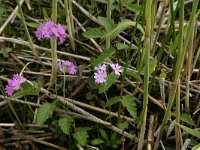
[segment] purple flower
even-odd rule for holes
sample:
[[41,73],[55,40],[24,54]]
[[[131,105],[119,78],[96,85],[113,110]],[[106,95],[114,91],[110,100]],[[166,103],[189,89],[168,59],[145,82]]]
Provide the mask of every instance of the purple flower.
[[95,72],[94,75],[95,81],[97,84],[106,82],[106,79],[107,75],[106,71],[102,70],[97,70],[96,74]]
[[60,43],[61,45],[64,41],[66,37],[65,26],[64,28],[61,24],[57,24],[59,25],[52,23],[54,22],[48,21],[50,22],[47,22],[43,24],[40,25],[35,32],[35,34],[38,39],[38,40],[45,39],[53,38],[55,41],[58,37],[60,41]]
[[104,64],[101,65],[100,63],[96,68],[95,66],[95,70],[104,70],[105,72],[106,68],[106,65]]
[[5,91],[6,89],[6,93],[9,95],[7,96],[12,96],[14,91],[20,90],[19,89],[21,84],[25,82],[26,80],[26,79],[22,77],[17,73],[18,74],[14,74],[12,79],[9,80],[7,85],[6,86]]
[[70,61],[66,60],[67,61],[63,61],[61,60],[58,64],[58,66],[61,70],[63,72],[67,72],[71,75],[72,75],[76,74],[77,70],[76,66]]
[[110,65],[116,75],[120,75],[120,72],[122,72],[121,67],[118,63],[116,64],[112,64]]

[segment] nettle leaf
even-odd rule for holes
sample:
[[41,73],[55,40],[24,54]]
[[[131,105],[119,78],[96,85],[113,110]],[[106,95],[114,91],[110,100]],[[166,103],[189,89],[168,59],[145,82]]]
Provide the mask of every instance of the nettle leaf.
[[87,144],[87,140],[89,137],[88,132],[87,131],[91,129],[85,128],[80,128],[82,127],[76,129],[74,134],[73,135],[73,136],[79,144],[83,146],[83,145]]
[[191,125],[195,126],[195,122],[194,122],[189,114],[187,114],[185,113],[181,115],[181,120]]
[[120,76],[113,74],[115,73],[110,73],[107,77],[107,82],[103,83],[98,85],[99,91],[99,93],[102,93],[106,91],[116,82],[119,77]]
[[113,28],[113,26],[114,24],[112,19],[109,19],[105,17],[98,17],[98,21],[100,25],[101,24],[105,29],[107,33],[108,32],[112,30]]
[[28,82],[27,81],[25,82],[24,83],[20,85],[20,90],[16,92],[13,96],[14,97],[29,95],[39,95],[40,89],[41,91],[42,85],[43,85],[41,81],[38,81]]
[[119,102],[120,102],[120,100],[119,96],[115,96],[117,97],[113,97],[109,99],[106,103],[106,106],[109,107],[110,107],[115,104]]
[[102,129],[99,130],[102,137],[103,137],[106,142],[110,141],[109,140],[106,132]]
[[10,48],[1,48],[0,50],[0,54],[4,55],[3,56],[3,57],[8,58],[9,56],[9,52],[13,50]]
[[[152,71],[155,71],[155,67],[157,66],[157,61],[158,60],[154,59],[150,61],[149,66],[149,73],[150,75],[154,72]],[[141,73],[144,73],[145,71],[145,67],[143,67],[141,71]]]
[[194,136],[200,139],[200,131],[186,127],[186,126],[179,124],[175,122],[173,122],[185,131]]
[[[127,28],[131,26],[135,26],[136,24],[137,23],[130,20],[123,20],[123,21],[119,23],[116,27],[105,35],[105,38],[111,38],[115,37],[120,33]],[[138,24],[137,27],[144,35],[144,30],[140,24]]]
[[119,128],[123,130],[125,129],[129,129],[128,128],[129,125],[127,121],[123,121],[125,122],[120,122],[118,125]]
[[124,95],[126,96],[122,96],[122,105],[126,107],[128,111],[134,119],[135,118],[137,117],[137,110],[135,101],[134,101],[132,96],[128,95]]
[[104,143],[105,143],[105,141],[101,139],[95,139],[91,141],[91,144],[94,145],[98,145]]
[[56,103],[46,103],[42,105],[41,105],[39,109],[38,108],[37,117],[37,123],[40,124],[44,124],[46,120],[50,118],[50,116],[51,118],[56,107]]
[[72,124],[74,120],[73,117],[72,117],[68,115],[63,118],[61,118],[58,120],[58,124],[62,130],[65,134],[69,135],[70,130],[71,126],[71,124]]
[[143,82],[142,78],[139,76],[141,75],[136,72],[130,70],[126,70],[126,75],[133,77],[135,79],[139,82]]
[[93,28],[91,29],[90,29],[83,33],[83,37],[84,36],[88,38],[100,38],[105,36],[106,32],[101,30],[98,28]]
[[91,62],[93,65],[93,66],[97,66],[97,65],[102,63],[109,57],[113,54],[115,53],[115,49],[113,48],[110,48],[106,49],[95,59]]
[[125,5],[127,9],[131,11],[136,13],[140,13],[142,6],[137,4],[127,4]]
[[191,148],[193,149],[190,150],[200,150],[200,143],[195,146]]

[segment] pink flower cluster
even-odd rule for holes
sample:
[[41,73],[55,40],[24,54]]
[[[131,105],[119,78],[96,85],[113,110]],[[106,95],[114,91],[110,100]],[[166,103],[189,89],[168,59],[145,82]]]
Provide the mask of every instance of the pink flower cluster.
[[67,35],[65,31],[65,27],[64,27],[60,24],[54,24],[54,23],[50,21],[48,22],[47,22],[43,24],[40,25],[35,32],[35,34],[38,39],[38,40],[45,39],[53,38],[55,41],[57,37],[58,39],[59,37],[60,43],[61,44],[65,41],[66,35]]
[[9,80],[7,86],[6,84],[6,88],[5,89],[8,96],[12,96],[14,91],[20,90],[19,89],[21,84],[25,82],[26,80],[26,78],[21,77],[18,73],[16,74],[14,74],[12,79]]
[[[94,74],[95,82],[98,84],[107,82],[106,81],[107,74],[106,71],[106,65],[104,64],[99,64],[96,68],[95,66],[95,70],[96,72]],[[116,64],[111,64],[110,66],[113,70],[116,75],[120,75],[121,71],[122,73],[121,67],[118,63]]]
[[58,64],[58,66],[62,72],[67,72],[71,75],[72,75],[76,74],[77,70],[76,66],[75,66],[73,62],[72,64],[72,62],[67,60],[65,61],[61,60]]

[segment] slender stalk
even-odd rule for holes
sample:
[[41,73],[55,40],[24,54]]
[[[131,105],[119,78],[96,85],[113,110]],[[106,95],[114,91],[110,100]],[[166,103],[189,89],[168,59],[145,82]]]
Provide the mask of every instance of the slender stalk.
[[168,102],[167,109],[164,116],[160,129],[160,132],[156,140],[156,142],[154,146],[154,150],[157,150],[159,145],[159,143],[164,131],[164,128],[170,115],[170,111],[173,104],[176,91],[176,86],[177,86],[183,64],[187,47],[189,40],[191,36],[192,30],[194,26],[195,20],[195,15],[197,8],[199,0],[195,0],[193,1],[192,12],[190,18],[189,23],[187,27],[185,39],[183,44],[183,29],[184,11],[184,4],[183,0],[180,0],[180,13],[179,22],[180,27],[179,40],[179,51],[177,63],[175,70],[176,69],[174,81],[174,84],[170,94]]
[[[54,86],[56,78],[57,68],[57,42],[56,40],[51,38],[51,47],[52,63],[52,68],[51,77],[50,79],[49,88],[52,88]],[[52,0],[52,20],[56,25],[57,21],[57,0]]]
[[185,106],[185,112],[189,112],[190,111],[189,102],[189,98],[190,96],[189,97],[190,91],[189,91],[190,89],[190,81],[192,70],[192,60],[194,52],[193,47],[194,42],[193,44],[194,34],[194,30],[193,28],[192,34],[190,39],[187,53],[187,57],[186,70],[186,91]]
[[20,2],[18,1],[20,0],[16,0],[19,10],[19,12],[21,16],[23,25],[24,25],[26,35],[28,39],[30,45],[30,49],[31,48],[33,53],[37,60],[38,59],[41,63],[41,59],[39,57],[37,50],[36,50],[32,41],[32,39],[29,33],[25,20],[21,6]]
[[139,141],[137,149],[140,150],[142,150],[144,139],[145,130],[146,122],[147,110],[148,100],[148,96],[149,78],[149,62],[151,46],[151,8],[152,0],[150,0],[146,2],[146,11],[145,15],[146,19],[146,24],[145,41],[145,50],[144,48],[145,54],[145,67],[144,84],[144,90],[143,105],[141,117],[141,121],[140,122],[142,125],[140,131]]
[[119,6],[119,7],[122,13],[123,7],[123,0],[118,0]]
[[[179,78],[177,86],[176,101],[176,123],[178,123],[179,125],[180,121],[180,80]],[[178,126],[175,127],[176,142],[176,150],[180,150],[181,142],[180,144],[181,140],[180,127]]]
[[75,52],[75,49],[74,36],[75,38],[74,33],[74,25],[73,21],[72,6],[72,1],[70,0],[66,0],[64,1],[65,3],[66,17],[67,26],[70,42],[70,44],[73,51]]
[[[111,19],[111,10],[112,4],[112,0],[108,0],[107,3],[107,8],[106,15],[108,19]],[[106,41],[106,48],[110,48],[111,40],[111,38],[107,38]]]
[[[164,4],[162,9],[161,16],[159,19],[159,23],[158,27],[156,31],[156,36],[153,43],[152,50],[152,51],[156,49],[156,43],[158,39],[160,32],[161,27],[165,12],[165,9],[168,4],[168,1],[170,0],[164,0]],[[152,52],[155,53],[155,52],[156,51]]]

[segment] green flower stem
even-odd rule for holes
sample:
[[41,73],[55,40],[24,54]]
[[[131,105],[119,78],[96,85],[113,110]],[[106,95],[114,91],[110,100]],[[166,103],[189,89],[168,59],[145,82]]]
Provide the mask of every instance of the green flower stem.
[[[178,80],[177,88],[176,99],[176,123],[178,123],[179,125],[180,121],[180,80]],[[181,134],[180,127],[179,126],[175,126],[175,130],[176,140],[176,150],[180,150],[181,144],[180,146],[181,140],[181,136],[180,132]]]
[[143,106],[142,111],[140,124],[141,124],[140,132],[139,141],[137,149],[140,150],[142,150],[144,139],[145,130],[146,122],[147,110],[148,100],[148,96],[149,78],[149,63],[151,44],[151,12],[151,8],[152,0],[148,0],[147,2],[146,0],[146,12],[145,10],[146,24],[145,41],[145,67],[144,84],[144,89]]
[[194,28],[195,22],[195,15],[197,8],[199,0],[194,0],[193,2],[192,11],[185,35],[188,35],[184,37],[186,38],[185,39],[183,44],[183,40],[184,34],[183,35],[184,27],[183,29],[184,13],[184,4],[183,0],[180,0],[180,10],[179,23],[180,27],[179,32],[179,48],[177,62],[175,69],[176,70],[174,80],[174,84],[172,89],[170,95],[167,106],[167,110],[166,111],[161,125],[159,134],[156,140],[156,142],[153,150],[157,150],[164,131],[165,126],[170,115],[172,105],[173,105],[174,100],[177,86],[179,78],[180,78],[181,69],[183,65],[184,60],[186,51],[188,44],[189,40],[191,37],[192,29]]
[[158,30],[157,28],[156,33],[156,35],[153,43],[152,50],[153,52],[154,53],[156,52],[154,51],[153,50],[157,49],[156,48],[156,43],[158,39],[160,32],[161,27],[163,20],[165,12],[165,8],[167,7],[168,3],[169,0],[164,0],[164,4],[162,9],[161,16],[159,20]]
[[65,0],[64,3],[65,5],[66,15],[67,29],[69,36],[71,48],[72,48],[73,52],[75,52],[75,48],[74,37],[75,37],[74,32],[74,25],[73,20],[72,5],[72,1],[70,0]]
[[[112,2],[113,1],[109,0],[107,2],[107,8],[106,15],[108,19],[111,19],[111,12],[112,6]],[[106,48],[110,48],[111,39],[109,38],[107,38],[106,41]]]
[[45,68],[43,64],[42,63],[41,59],[39,57],[38,52],[35,48],[34,43],[33,45],[32,39],[29,33],[25,20],[21,6],[20,2],[18,1],[20,0],[16,0],[19,10],[19,12],[21,16],[22,22],[24,26],[26,35],[30,44],[30,48],[31,48],[33,53],[36,58],[37,59],[38,59],[43,66]]
[[[56,80],[57,66],[57,41],[51,38],[51,48],[52,52],[51,50],[52,60],[52,69],[50,81],[49,86],[49,88],[52,88],[54,85]],[[56,25],[57,21],[57,0],[52,0],[52,20]]]

